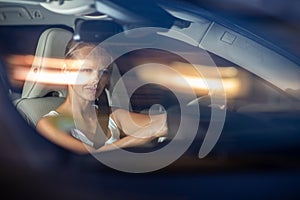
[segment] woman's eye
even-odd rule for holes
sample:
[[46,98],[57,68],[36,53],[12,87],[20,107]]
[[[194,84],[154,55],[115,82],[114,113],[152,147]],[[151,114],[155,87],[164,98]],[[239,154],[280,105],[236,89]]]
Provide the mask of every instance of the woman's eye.
[[92,73],[93,71],[93,69],[88,68],[84,68],[79,71],[87,73]]

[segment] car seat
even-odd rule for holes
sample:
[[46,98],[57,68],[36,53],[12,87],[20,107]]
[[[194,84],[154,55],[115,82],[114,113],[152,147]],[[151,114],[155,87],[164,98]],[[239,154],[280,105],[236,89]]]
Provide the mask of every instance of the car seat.
[[[39,39],[36,51],[34,60],[31,68],[25,81],[24,86],[22,92],[21,98],[15,101],[14,103],[16,107],[21,114],[29,124],[35,127],[38,121],[43,115],[47,113],[51,110],[56,109],[64,100],[67,94],[67,89],[66,85],[59,85],[61,86],[45,84],[38,81],[39,74],[45,70],[47,62],[47,58],[64,58],[64,54],[65,48],[69,40],[72,38],[73,34],[71,31],[61,28],[51,28],[44,31],[41,35]],[[29,74],[31,77],[34,73],[34,80],[29,79]]]

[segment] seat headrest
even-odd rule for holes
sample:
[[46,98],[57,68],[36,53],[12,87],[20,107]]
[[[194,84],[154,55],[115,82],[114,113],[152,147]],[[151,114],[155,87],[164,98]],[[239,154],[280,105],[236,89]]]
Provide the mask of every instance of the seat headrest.
[[71,31],[65,29],[59,28],[50,28],[43,32],[40,37],[38,43],[33,63],[28,75],[34,74],[34,80],[28,77],[25,81],[22,93],[22,98],[31,98],[42,97],[46,95],[51,92],[57,92],[61,98],[67,96],[67,87],[63,85],[59,86],[47,84],[42,83],[38,81],[39,73],[43,72],[47,65],[47,58],[64,58],[64,54],[67,43],[72,38],[73,34]]

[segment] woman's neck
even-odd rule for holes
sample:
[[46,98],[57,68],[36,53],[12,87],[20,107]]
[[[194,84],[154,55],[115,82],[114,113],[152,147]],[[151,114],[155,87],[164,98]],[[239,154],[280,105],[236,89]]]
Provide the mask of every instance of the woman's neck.
[[77,115],[81,115],[83,117],[87,117],[93,112],[95,112],[95,109],[92,101],[89,101],[82,98],[73,93],[72,95],[72,91],[69,91],[68,95],[67,95],[66,99],[62,105],[57,109],[58,112],[62,112],[64,114],[71,116]]

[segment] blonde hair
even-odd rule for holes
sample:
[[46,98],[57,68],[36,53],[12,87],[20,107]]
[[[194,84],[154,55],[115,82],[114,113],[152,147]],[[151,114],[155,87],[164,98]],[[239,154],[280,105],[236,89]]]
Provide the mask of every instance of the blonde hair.
[[104,65],[108,65],[112,62],[112,58],[107,48],[105,48],[101,46],[96,43],[84,42],[80,41],[76,41],[72,39],[68,43],[65,50],[65,58],[70,59],[87,59],[90,57],[100,58],[99,59],[99,61],[103,62]]

